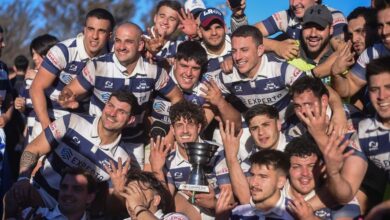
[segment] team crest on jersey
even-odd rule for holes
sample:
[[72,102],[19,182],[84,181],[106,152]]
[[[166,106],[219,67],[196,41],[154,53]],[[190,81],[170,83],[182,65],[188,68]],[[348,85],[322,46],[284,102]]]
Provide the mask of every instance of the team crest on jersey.
[[267,83],[264,89],[265,91],[279,89],[280,87],[271,81],[267,82]]
[[77,65],[73,64],[71,66],[70,64],[69,70],[73,72],[76,72],[77,70]]
[[243,91],[241,86],[237,85],[235,86],[234,87],[235,91],[238,92],[242,92]]
[[378,144],[378,142],[372,141],[370,141],[368,145],[369,147],[369,151],[377,151],[379,149]]
[[101,95],[101,99],[105,104],[107,102],[110,97],[111,93],[109,92],[102,92]]
[[142,80],[138,86],[135,88],[138,90],[145,90],[150,88],[150,86],[146,83],[147,82]]
[[73,154],[71,150],[67,148],[63,148],[61,151],[61,158],[68,160],[72,158],[73,156]]
[[80,141],[78,137],[74,136],[73,138],[72,136],[72,142],[77,145],[81,144],[80,143]]
[[105,88],[107,88],[112,89],[113,87],[113,82],[109,81],[106,81],[104,87]]
[[181,172],[175,172],[174,175],[175,180],[176,179],[180,179],[183,178],[183,173]]

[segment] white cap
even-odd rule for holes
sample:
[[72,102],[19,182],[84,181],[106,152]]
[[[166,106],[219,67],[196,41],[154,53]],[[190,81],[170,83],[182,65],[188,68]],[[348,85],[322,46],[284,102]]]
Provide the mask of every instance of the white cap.
[[186,0],[185,4],[184,5],[186,12],[188,9],[191,13],[196,14],[207,8],[202,0]]

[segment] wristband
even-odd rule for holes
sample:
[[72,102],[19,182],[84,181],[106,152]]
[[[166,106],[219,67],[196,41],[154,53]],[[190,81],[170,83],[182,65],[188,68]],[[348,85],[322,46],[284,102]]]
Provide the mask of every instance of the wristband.
[[25,176],[20,176],[17,180],[17,181],[26,180],[30,181],[30,178],[29,178]]

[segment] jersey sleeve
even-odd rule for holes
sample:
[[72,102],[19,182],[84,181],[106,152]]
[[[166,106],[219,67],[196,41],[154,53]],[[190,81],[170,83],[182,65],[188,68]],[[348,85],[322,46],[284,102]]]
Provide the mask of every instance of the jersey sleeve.
[[94,60],[90,60],[90,62],[89,60],[84,68],[83,67],[82,74],[77,75],[77,78],[76,78],[80,84],[84,89],[88,91],[92,89],[94,87],[95,83],[95,79],[96,61]]
[[302,71],[290,64],[283,62],[280,67],[281,69],[281,74],[282,78],[287,86],[291,86],[296,80],[304,76],[308,75],[307,73]]
[[218,159],[216,162],[214,169],[216,176],[218,185],[229,184],[231,183],[229,175],[229,171],[227,166],[226,161],[223,150],[217,152]]
[[358,77],[358,78],[363,80],[366,81],[366,67],[369,62],[373,59],[373,52],[371,47],[370,47],[363,51],[363,52],[359,57],[357,61],[353,66],[351,69],[352,74],[353,74]]
[[273,15],[262,21],[262,22],[268,33],[268,35],[272,35],[280,31],[285,32],[286,32],[288,25],[287,11],[280,11],[273,14]]
[[157,73],[156,77],[155,90],[158,91],[165,96],[166,95],[173,90],[176,85],[172,79],[164,69],[160,67],[157,67]]
[[43,60],[42,67],[44,67],[46,70],[55,75],[58,76],[61,72],[66,66],[69,59],[69,53],[68,49],[64,44],[60,43],[50,49],[47,54]]
[[49,125],[44,131],[46,138],[51,147],[55,148],[59,143],[61,140],[65,135],[67,131],[70,119],[72,114],[69,114],[65,116],[56,120]]

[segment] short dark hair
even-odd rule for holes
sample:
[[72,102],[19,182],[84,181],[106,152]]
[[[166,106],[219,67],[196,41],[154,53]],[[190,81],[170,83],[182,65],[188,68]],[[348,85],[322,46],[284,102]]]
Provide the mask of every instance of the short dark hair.
[[165,6],[170,8],[178,12],[179,14],[182,7],[182,4],[181,6],[180,2],[173,0],[163,0],[161,1],[160,1],[156,7],[155,14],[157,14],[161,7]]
[[255,42],[257,46],[263,44],[263,36],[261,32],[255,27],[250,25],[243,25],[235,30],[232,34],[232,39],[235,37],[252,37]]
[[390,73],[390,57],[382,57],[380,58],[372,60],[367,66],[366,69],[367,75],[366,73],[366,78],[367,82],[370,82],[370,77],[376,75],[387,72],[389,75]]
[[292,156],[303,157],[314,155],[316,155],[319,159],[322,158],[322,154],[318,146],[313,139],[314,138],[307,136],[309,135],[305,135],[303,136],[297,137],[293,139],[287,144],[285,149],[284,152],[290,160]]
[[88,193],[96,193],[97,189],[97,181],[92,174],[85,170],[81,168],[73,168],[67,167],[69,168],[65,168],[62,172],[60,183],[61,185],[66,175],[77,176],[75,175],[80,175],[84,176],[87,180],[88,181],[87,185],[87,189]]
[[29,63],[28,59],[23,55],[18,55],[14,60],[14,64],[17,71],[23,71],[23,72],[27,71],[27,70]]
[[30,52],[31,56],[33,55],[32,51],[35,50],[41,57],[46,56],[46,55],[50,48],[59,42],[57,38],[49,34],[43,34],[45,35],[41,35],[33,39],[30,45]]
[[374,9],[366,7],[357,7],[347,16],[347,20],[349,21],[353,19],[355,19],[359,17],[363,17],[366,23],[366,27],[374,28],[377,26],[376,11]]
[[375,0],[374,2],[374,6],[377,11],[383,10],[389,8],[390,8],[390,0]]
[[176,60],[178,61],[182,59],[187,60],[185,61],[193,60],[199,65],[203,67],[207,62],[208,61],[206,52],[199,42],[195,41],[185,41],[180,44],[179,44],[176,55]]
[[131,182],[133,181],[137,181],[139,183],[144,183],[140,186],[144,185],[153,191],[161,197],[161,200],[159,206],[158,204],[158,209],[162,209],[163,213],[168,213],[173,211],[173,205],[172,207],[173,201],[172,197],[170,193],[159,180],[155,177],[153,173],[137,170],[133,170],[135,171],[128,172],[127,176],[126,185]]
[[279,118],[279,113],[277,109],[274,106],[270,105],[262,104],[260,104],[253,106],[247,110],[244,116],[245,121],[248,126],[252,118],[253,118],[260,115],[265,115],[272,119],[278,120]]
[[128,86],[125,86],[120,89],[113,92],[111,94],[109,99],[113,98],[111,97],[115,97],[121,102],[125,102],[129,104],[131,106],[130,115],[132,115],[137,112],[138,112],[139,108],[138,102],[137,98],[133,94],[129,92],[130,90]]
[[291,87],[290,90],[291,95],[293,96],[296,94],[301,94],[307,90],[308,90],[312,91],[314,95],[318,98],[320,98],[324,95],[327,95],[329,98],[329,91],[321,80],[320,78],[313,77],[307,76],[303,76],[295,81]]
[[273,166],[274,169],[282,171],[286,176],[288,175],[290,164],[290,162],[285,153],[277,150],[270,149],[266,149],[261,151],[257,152],[250,156],[250,162],[252,166],[255,165],[260,165],[258,166],[265,165],[269,170],[269,166]]
[[99,19],[108,20],[110,23],[110,30],[111,32],[114,28],[116,24],[115,20],[113,16],[108,10],[101,8],[96,8],[91,10],[87,13],[85,21],[85,25],[86,25],[86,21],[91,17],[95,17]]
[[197,123],[201,123],[203,126],[205,123],[205,115],[204,111],[201,106],[197,105],[184,99],[171,106],[170,112],[169,114],[172,125],[176,122],[183,118],[183,119]]

